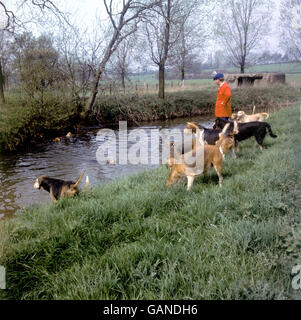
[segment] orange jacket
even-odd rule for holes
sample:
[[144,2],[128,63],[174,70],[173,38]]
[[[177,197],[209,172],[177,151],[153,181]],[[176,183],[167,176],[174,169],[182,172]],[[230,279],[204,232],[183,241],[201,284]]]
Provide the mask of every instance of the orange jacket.
[[231,95],[232,95],[230,86],[225,82],[218,88],[217,93],[217,98],[215,110],[215,116],[218,117],[229,117],[232,115],[231,104]]

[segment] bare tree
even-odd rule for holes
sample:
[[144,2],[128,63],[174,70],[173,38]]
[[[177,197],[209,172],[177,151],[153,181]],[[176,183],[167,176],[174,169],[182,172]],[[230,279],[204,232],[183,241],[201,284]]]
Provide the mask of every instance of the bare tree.
[[280,22],[281,30],[281,40],[280,44],[283,49],[288,53],[291,60],[296,60],[301,62],[301,0],[282,0],[280,8],[281,10]]
[[184,86],[185,72],[201,55],[200,53],[204,45],[206,38],[208,38],[208,30],[204,29],[208,21],[208,14],[213,11],[214,1],[200,0],[187,0],[182,2],[185,4],[182,14],[178,24],[179,34],[178,40],[171,49],[170,56],[170,65],[176,68],[180,76],[182,86]]
[[148,0],[134,1],[136,0],[123,0],[121,7],[121,10],[115,9],[114,11],[114,6],[117,3],[112,0],[103,0],[105,7],[107,13],[110,21],[110,25],[112,30],[110,39],[104,50],[101,60],[97,68],[95,73],[91,90],[91,94],[85,107],[86,113],[90,111],[93,106],[98,92],[99,82],[104,71],[106,64],[121,42],[136,31],[138,23],[141,21],[142,16],[145,11],[157,5],[160,1]]
[[72,98],[78,101],[80,97],[85,99],[93,72],[90,60],[90,55],[87,54],[86,50],[87,44],[85,36],[86,30],[80,31],[74,27],[66,24],[61,24],[59,34],[56,38],[56,46],[60,56],[60,71],[63,76],[64,82],[67,87],[71,89]]
[[[68,23],[68,20],[66,16],[58,7],[55,3],[55,1],[49,0],[23,0],[18,6],[17,12],[12,9],[7,7],[4,3],[4,1],[0,1],[0,13],[2,24],[0,27],[1,30],[5,30],[14,33],[16,28],[24,28],[24,26],[34,20],[36,21],[41,18],[41,15],[45,20],[44,12],[47,11],[53,13],[59,20],[64,21]],[[25,21],[24,17],[24,13],[26,9],[30,16],[30,20]]]
[[123,41],[119,46],[116,51],[115,59],[113,60],[114,66],[112,69],[115,74],[116,72],[116,74],[121,81],[122,88],[125,89],[125,79],[129,76],[130,72],[130,61],[132,60],[133,46],[133,39],[128,38]]
[[221,21],[218,17],[215,22],[215,31],[230,60],[231,64],[236,67],[240,68],[240,72],[244,73],[247,65],[252,63],[252,51],[257,48],[264,36],[268,34],[268,24],[271,13],[269,0],[223,0],[223,12],[217,15],[224,18]]
[[179,25],[183,20],[183,8],[181,0],[162,0],[161,4],[158,9],[152,11],[147,18],[144,25],[144,32],[147,40],[142,39],[144,48],[147,45],[153,63],[158,66],[159,72],[159,98],[165,99],[165,70],[171,49],[179,39],[180,33]]

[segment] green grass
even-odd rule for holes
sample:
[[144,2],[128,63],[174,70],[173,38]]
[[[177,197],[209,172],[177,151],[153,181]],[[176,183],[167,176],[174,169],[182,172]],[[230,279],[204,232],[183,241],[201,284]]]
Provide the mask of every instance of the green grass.
[[[246,73],[269,72],[281,72],[286,73],[287,79],[295,76],[299,79],[301,72],[301,63],[271,63],[273,64],[254,65],[256,66],[247,67],[245,71]],[[158,82],[158,80],[155,73],[151,74],[143,75],[135,75],[130,77],[131,83],[136,84],[134,83],[139,83],[142,85],[145,83],[155,86]],[[226,68],[215,68],[205,69],[201,70],[201,73],[210,74],[214,71],[222,70],[223,72],[234,73],[240,73],[240,69],[235,67],[228,67]],[[190,85],[188,84],[197,85],[206,85],[211,83],[213,79],[191,79],[185,80],[185,84]],[[178,80],[167,80],[166,82],[169,87],[172,81],[174,86],[180,81]]]
[[218,179],[213,169],[206,179],[199,177],[195,182],[191,191],[187,193],[185,180],[167,190],[164,186],[169,172],[165,167],[135,175],[94,188],[74,199],[63,199],[59,203],[25,209],[13,219],[0,222],[0,264],[7,268],[7,290],[0,292],[2,299],[280,299],[292,297],[291,286],[291,269],[296,257],[287,254],[295,250],[286,250],[293,244],[284,230],[291,229],[292,219],[300,216],[297,200],[300,196],[301,142],[299,105],[279,111],[269,119],[274,132],[278,135],[277,139],[266,137],[265,142],[266,149],[261,153],[253,139],[241,143],[241,150],[236,161],[227,154],[223,170],[224,182],[222,188],[218,188]]
[[[251,72],[249,73],[256,72],[273,72],[294,73],[301,73],[301,64],[299,63],[281,63],[277,64],[268,64],[258,65],[246,68],[245,73]],[[240,73],[240,68],[230,67],[228,68],[221,68],[224,70],[231,73]],[[201,71],[204,72],[210,72],[214,69],[208,69]]]
[[51,92],[44,95],[43,100],[39,97],[30,98],[26,95],[15,92],[6,92],[6,103],[4,108],[0,110],[0,151],[14,151],[18,149],[25,148],[29,145],[33,145],[40,142],[44,142],[48,139],[59,134],[66,134],[70,129],[79,119],[78,113],[79,105],[69,97],[64,96],[62,93],[57,93]]
[[[141,121],[162,120],[180,117],[184,117],[195,116],[214,113],[214,108],[216,101],[216,85],[211,82],[211,87],[175,92],[168,92],[164,100],[158,98],[156,94],[149,94],[137,96],[133,95],[111,96],[99,96],[96,101],[91,114],[91,119],[96,119],[101,123],[118,123],[118,121],[123,120],[136,123]],[[264,88],[245,88],[233,89],[231,102],[233,111],[242,109],[252,108],[255,104],[258,109],[263,108],[266,110],[270,107],[282,102],[291,101],[295,101],[301,93],[292,87],[285,85],[276,85]]]
[[[44,143],[54,137],[65,135],[68,131],[73,130],[73,126],[82,120],[89,124],[115,124],[122,120],[137,124],[137,122],[170,119],[174,118],[213,114],[216,100],[216,87],[212,80],[204,80],[187,80],[184,90],[167,92],[164,100],[158,98],[157,93],[141,94],[118,94],[110,96],[99,95],[90,113],[85,119],[81,119],[81,111],[85,102],[80,99],[75,101],[65,92],[57,92],[53,91],[45,93],[42,99],[38,97],[30,98],[15,92],[6,93],[7,102],[5,108],[0,110],[0,152],[7,151],[13,151],[40,143]],[[232,100],[233,111],[243,108],[248,109],[256,105],[259,111],[262,106],[265,110],[282,102],[296,101],[296,97],[300,96],[300,92],[291,86],[283,85],[277,85],[264,88],[233,89]]]

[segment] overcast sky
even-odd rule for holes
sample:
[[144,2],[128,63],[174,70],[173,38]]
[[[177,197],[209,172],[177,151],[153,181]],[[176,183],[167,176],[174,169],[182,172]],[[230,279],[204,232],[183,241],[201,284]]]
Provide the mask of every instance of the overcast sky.
[[[61,11],[65,12],[69,12],[72,17],[71,21],[76,24],[83,25],[88,28],[92,31],[95,19],[96,14],[104,19],[107,17],[103,4],[103,0],[54,0],[54,3],[59,7]],[[273,11],[273,19],[271,19],[271,35],[268,40],[264,44],[263,50],[278,51],[279,36],[279,28],[277,27],[279,22],[279,4],[281,0],[274,0]],[[16,4],[20,4],[20,0],[8,0],[3,2],[7,4],[14,2],[16,6]],[[211,51],[213,49],[211,46],[207,46],[207,51]],[[33,32],[36,33],[35,31],[35,27],[33,27]]]
[[[64,3],[64,11],[68,11],[72,13],[77,16],[78,22],[87,25],[91,24],[95,17],[96,12],[99,16],[106,17],[105,7],[104,9],[102,0],[84,0],[86,1],[78,0],[65,0],[63,1],[58,1]],[[273,8],[273,19],[271,19],[271,35],[268,40],[265,44],[265,48],[263,49],[268,49],[272,51],[276,51],[280,49],[278,48],[279,38],[279,29],[278,25],[279,21],[279,5],[281,0],[273,0],[274,3]]]

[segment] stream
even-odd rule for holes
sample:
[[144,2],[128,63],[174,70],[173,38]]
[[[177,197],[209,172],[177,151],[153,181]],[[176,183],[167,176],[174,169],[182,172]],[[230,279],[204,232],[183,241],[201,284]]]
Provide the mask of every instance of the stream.
[[[42,146],[35,146],[30,152],[22,152],[8,155],[4,154],[0,154],[0,219],[6,217],[13,217],[20,208],[35,204],[46,204],[51,202],[48,191],[42,190],[34,190],[33,185],[36,178],[43,175],[65,180],[71,180],[75,181],[84,168],[90,180],[89,187],[97,185],[111,181],[117,178],[126,176],[141,171],[158,167],[158,165],[129,164],[125,165],[113,164],[105,164],[101,165],[96,158],[96,152],[100,146],[101,142],[96,139],[98,130],[94,128],[83,133],[74,134],[71,138],[62,137],[60,142],[49,141]],[[141,123],[136,127],[128,128],[128,133],[137,128],[144,129],[148,136],[146,143],[151,143],[150,129],[172,129],[176,128],[181,129],[185,128],[187,121],[194,121],[208,127],[212,126],[213,118],[209,116],[207,117],[199,117],[187,119],[183,118],[172,120]],[[154,152],[160,153],[160,145]],[[84,177],[80,185],[82,189],[84,182]],[[132,145],[129,143],[128,148]]]

